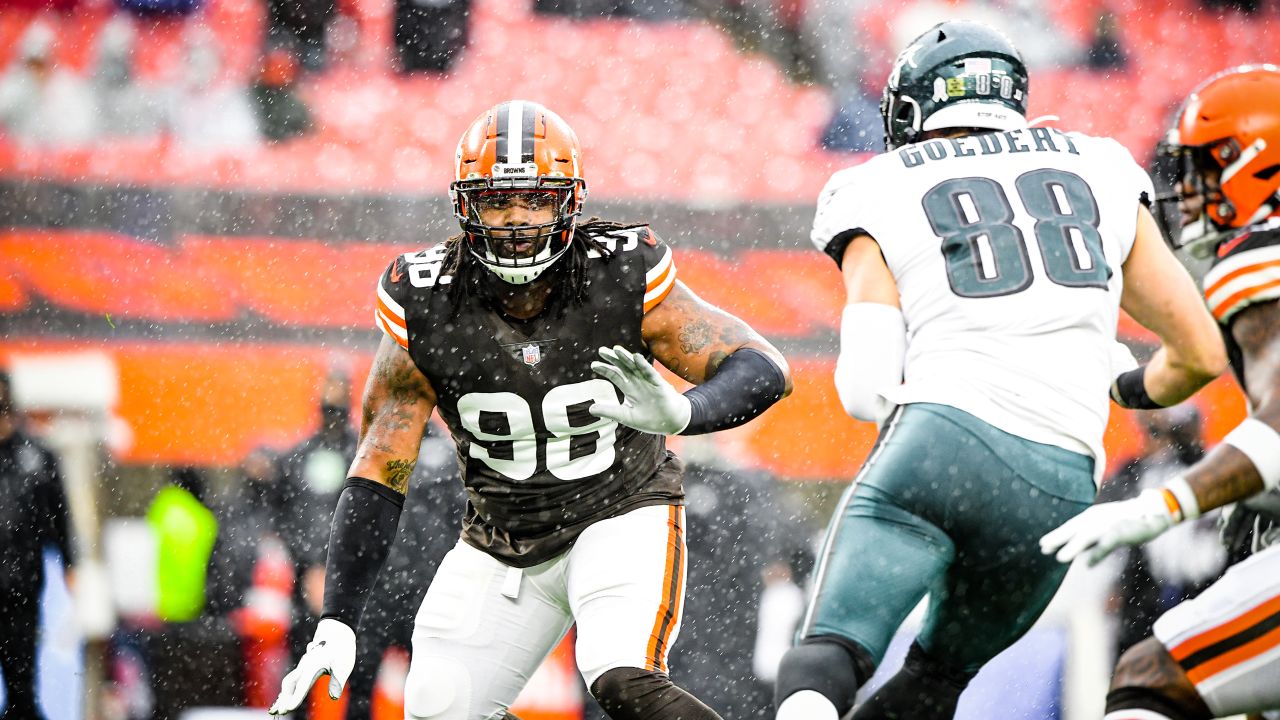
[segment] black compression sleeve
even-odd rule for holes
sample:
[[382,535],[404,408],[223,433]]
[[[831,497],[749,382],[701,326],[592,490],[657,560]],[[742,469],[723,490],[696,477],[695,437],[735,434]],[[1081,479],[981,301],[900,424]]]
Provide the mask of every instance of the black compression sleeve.
[[755,349],[741,348],[722,361],[713,377],[684,394],[691,404],[690,422],[680,434],[691,435],[711,432],[741,425],[758,416],[784,396],[786,381],[783,371],[770,357]]
[[367,598],[384,563],[396,534],[405,496],[386,486],[361,477],[352,477],[347,480],[336,506],[328,549],[322,617],[337,619],[356,630]]
[[1130,409],[1147,410],[1164,408],[1149,396],[1146,390],[1144,381],[1146,365],[1120,374],[1113,383],[1110,394],[1113,401],[1122,407]]

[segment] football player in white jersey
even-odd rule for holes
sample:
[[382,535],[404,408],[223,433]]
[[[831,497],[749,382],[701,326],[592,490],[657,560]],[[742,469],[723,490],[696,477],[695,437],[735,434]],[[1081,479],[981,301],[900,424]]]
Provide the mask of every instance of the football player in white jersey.
[[1154,636],[1125,652],[1117,666],[1108,698],[1106,720],[1197,720],[1280,709],[1280,543],[1280,494],[1280,293],[1280,68],[1273,66],[1242,67],[1214,76],[1193,93],[1180,113],[1170,146],[1184,162],[1180,189],[1185,245],[1214,254],[1214,262],[1203,281],[1206,304],[1221,326],[1235,375],[1246,393],[1252,413],[1209,455],[1161,488],[1152,488],[1132,500],[1096,505],[1043,538],[1043,549],[1067,563],[1081,554],[1095,564],[1119,545],[1146,543],[1177,523],[1231,502],[1245,501],[1233,509],[1233,523],[1250,531],[1253,553],[1197,597],[1172,609],[1155,623]]
[[[833,176],[819,198],[811,239],[840,265],[847,289],[835,383],[845,409],[855,417],[880,423],[882,434],[835,515],[816,569],[813,594],[795,647],[785,657],[777,679],[778,720],[837,720],[853,708],[856,690],[872,675],[897,627],[927,594],[928,614],[902,670],[851,713],[854,720],[952,718],[961,692],[980,667],[1027,631],[1053,596],[1067,569],[1039,552],[1037,539],[1090,505],[1104,464],[1102,438],[1108,414],[1108,391],[1126,407],[1159,407],[1181,402],[1227,366],[1222,340],[1191,279],[1165,244],[1145,203],[1153,197],[1151,182],[1125,149],[1113,140],[1030,126],[1025,117],[1028,78],[1018,51],[1004,36],[976,22],[946,22],[927,31],[897,56],[882,102],[888,152]],[[1164,344],[1143,368],[1117,349],[1115,335],[1120,307],[1158,335]]]

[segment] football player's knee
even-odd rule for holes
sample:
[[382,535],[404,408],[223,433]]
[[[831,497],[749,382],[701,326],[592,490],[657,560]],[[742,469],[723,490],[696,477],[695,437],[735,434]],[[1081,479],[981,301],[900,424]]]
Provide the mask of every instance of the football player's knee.
[[414,658],[406,681],[405,694],[405,712],[407,720],[476,720],[468,716],[471,692],[471,680],[467,668],[461,663],[444,658]]
[[818,637],[804,640],[801,644],[786,651],[779,668],[775,691],[775,705],[779,706],[791,695],[804,690],[815,691],[828,698],[842,717],[852,706],[858,689],[874,672],[875,664],[868,652],[858,644],[831,637]]
[[1207,720],[1212,714],[1185,673],[1160,642],[1154,638],[1148,638],[1125,652],[1116,666],[1105,710],[1109,713],[1137,709],[1148,710],[1176,720]]

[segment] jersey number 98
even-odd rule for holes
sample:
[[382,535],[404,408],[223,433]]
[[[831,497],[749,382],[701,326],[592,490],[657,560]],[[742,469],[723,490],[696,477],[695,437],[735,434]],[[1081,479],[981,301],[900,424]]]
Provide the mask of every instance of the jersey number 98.
[[[950,179],[932,188],[922,199],[924,211],[935,234],[941,239],[949,283],[955,295],[971,298],[993,297],[1018,293],[1030,286],[1034,277],[1024,235],[1014,223],[1014,211],[1001,185],[990,178],[971,177]],[[1049,281],[1068,287],[1106,288],[1111,272],[1105,258],[1098,226],[1100,218],[1097,202],[1087,183],[1076,174],[1054,169],[1039,169],[1019,176],[1014,184],[1026,212],[1035,220],[1034,233]]]
[[[576,480],[596,475],[610,468],[615,460],[616,421],[590,415],[589,408],[595,402],[614,402],[618,400],[614,386],[602,378],[558,386],[547,392],[541,404],[542,423],[551,437],[545,441],[545,459],[547,471],[561,480]],[[531,406],[522,396],[508,392],[470,393],[458,399],[457,408],[461,424],[475,439],[469,446],[469,455],[512,480],[526,480],[534,475],[538,466],[539,444]]]

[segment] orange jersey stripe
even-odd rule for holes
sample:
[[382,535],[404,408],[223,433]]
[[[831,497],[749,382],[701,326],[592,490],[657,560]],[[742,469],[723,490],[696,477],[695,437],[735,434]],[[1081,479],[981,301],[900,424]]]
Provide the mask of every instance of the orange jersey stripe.
[[1205,297],[1209,296],[1231,281],[1248,273],[1267,268],[1272,267],[1280,266],[1280,260],[1271,260],[1239,268],[1225,275],[1204,291]]
[[1224,623],[1186,640],[1170,650],[1170,655],[1176,660],[1181,661],[1196,652],[1226,639],[1245,630],[1268,617],[1280,611],[1280,595],[1270,599],[1263,603]]
[[665,666],[661,651],[669,634],[669,630],[673,625],[673,595],[680,571],[680,542],[677,506],[669,506],[669,532],[664,577],[661,594],[661,602],[657,611],[646,653],[648,669],[661,672]]
[[407,350],[409,349],[407,341],[402,339],[392,330],[390,325],[387,322],[382,313],[377,313],[376,317],[381,326],[381,328],[385,333],[391,337],[403,348]]
[[1254,658],[1280,645],[1280,627],[1258,638],[1198,666],[1187,672],[1188,679],[1195,685],[1215,675]]
[[1262,293],[1273,288],[1280,287],[1280,280],[1274,280],[1269,282],[1247,288],[1236,293],[1230,296],[1216,306],[1213,311],[1215,318],[1220,320],[1233,308],[1241,301]]
[[403,330],[408,330],[404,319],[400,317],[385,304],[381,297],[377,297],[377,306],[383,316],[388,320]]
[[647,284],[646,289],[646,293],[651,292],[661,286],[664,281],[675,271],[675,264],[672,260],[660,275]]
[[683,507],[675,507],[676,536],[681,546],[681,551],[677,560],[675,571],[675,577],[674,605],[671,622],[661,640],[662,656],[663,654],[661,672],[668,672],[666,657],[670,649],[670,640],[681,620],[682,611],[685,575],[684,570]]
[[643,306],[643,312],[647,313],[649,311],[660,303],[670,294],[671,290],[676,286],[673,283],[665,289],[660,295],[645,302]]

